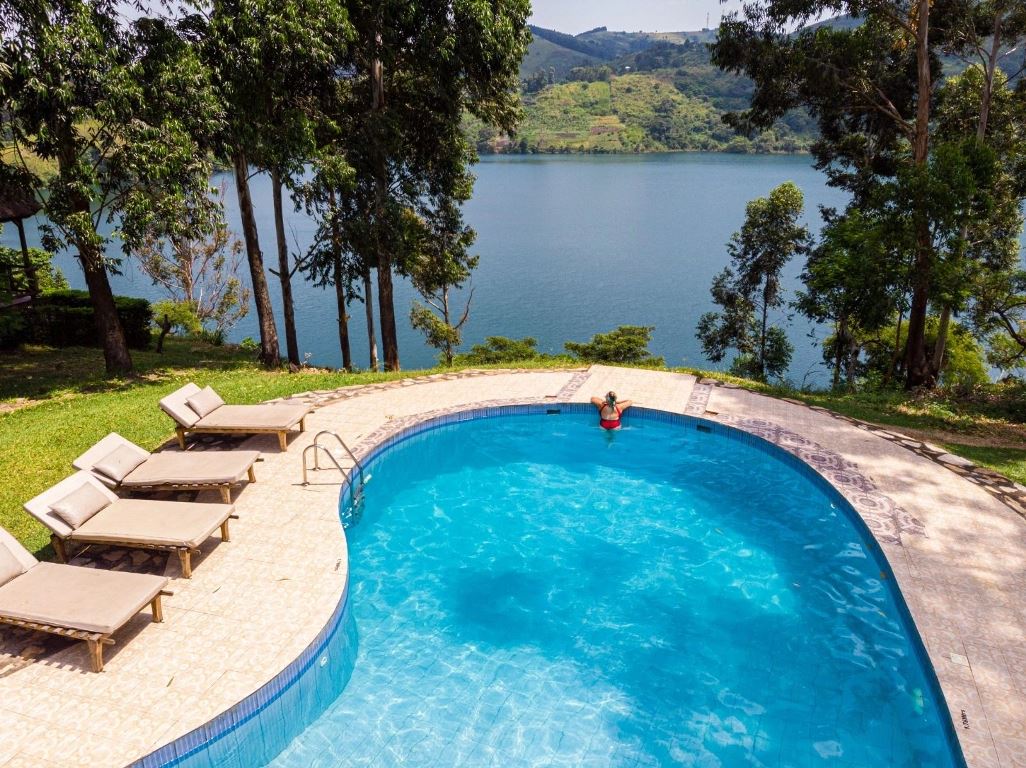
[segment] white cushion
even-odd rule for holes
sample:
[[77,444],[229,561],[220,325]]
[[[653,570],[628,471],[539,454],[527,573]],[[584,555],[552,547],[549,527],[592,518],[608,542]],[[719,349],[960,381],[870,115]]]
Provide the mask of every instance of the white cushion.
[[186,404],[202,418],[225,404],[222,398],[209,386],[208,386],[186,399]]
[[77,528],[112,502],[98,489],[90,483],[85,483],[73,492],[50,505],[51,510],[72,528]]
[[122,445],[112,451],[101,459],[93,466],[93,470],[100,473],[116,483],[122,482],[125,477],[145,461],[132,446]]
[[25,572],[24,567],[17,557],[5,546],[0,543],[0,586],[5,584]]

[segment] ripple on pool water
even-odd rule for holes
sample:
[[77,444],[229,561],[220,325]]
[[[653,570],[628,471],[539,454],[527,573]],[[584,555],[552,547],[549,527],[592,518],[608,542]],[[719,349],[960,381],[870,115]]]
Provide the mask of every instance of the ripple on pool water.
[[640,421],[613,435],[598,431],[590,418],[509,416],[444,426],[405,441],[374,464],[362,521],[350,531],[351,603],[360,643],[355,672],[339,699],[276,760],[277,766],[840,766],[958,766],[942,724],[943,704],[936,701],[877,560],[850,519],[811,481],[773,457],[736,441],[652,421]]

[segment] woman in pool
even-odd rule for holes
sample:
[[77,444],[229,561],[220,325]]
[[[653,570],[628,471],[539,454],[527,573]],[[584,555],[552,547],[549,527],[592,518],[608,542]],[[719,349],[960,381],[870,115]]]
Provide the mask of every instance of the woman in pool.
[[632,404],[631,400],[618,401],[615,392],[609,391],[604,398],[596,397],[591,398],[591,403],[599,410],[600,420],[600,425],[603,429],[610,430],[621,429],[621,416]]

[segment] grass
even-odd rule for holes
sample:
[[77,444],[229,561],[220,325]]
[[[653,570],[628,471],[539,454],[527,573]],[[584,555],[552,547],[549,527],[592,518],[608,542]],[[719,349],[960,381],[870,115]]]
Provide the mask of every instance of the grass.
[[[249,355],[231,347],[215,347],[203,342],[170,337],[162,356],[150,351],[133,353],[137,375],[126,379],[105,379],[100,350],[27,347],[16,353],[0,354],[0,477],[0,523],[34,552],[48,549],[48,533],[22,510],[22,503],[68,474],[72,460],[108,432],[115,431],[151,451],[173,436],[172,423],[156,406],[157,400],[189,381],[215,387],[229,402],[252,403],[305,391],[373,383],[420,375],[431,371],[406,371],[399,373],[347,373],[310,368],[295,374],[263,370]],[[988,401],[962,401],[942,395],[916,399],[899,392],[850,394],[804,393],[738,379],[725,374],[691,369],[674,369],[727,381],[771,395],[794,398],[869,422],[890,426],[945,446],[949,450],[1026,485],[1026,427]],[[543,358],[494,367],[557,368],[575,365],[573,360]]]

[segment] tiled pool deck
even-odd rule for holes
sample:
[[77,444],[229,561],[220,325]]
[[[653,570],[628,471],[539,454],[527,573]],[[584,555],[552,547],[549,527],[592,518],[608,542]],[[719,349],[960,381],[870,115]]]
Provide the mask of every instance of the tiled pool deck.
[[[698,381],[693,376],[597,366],[587,370],[466,373],[304,395],[316,408],[305,433],[292,439],[287,453],[278,452],[274,438],[244,442],[263,451],[256,482],[239,492],[231,543],[209,540],[190,580],[178,579],[177,558],[165,566],[172,580],[163,624],[152,624],[146,611],[116,637],[103,674],[89,673],[84,646],[20,631],[0,628],[0,766],[123,766],[205,723],[274,677],[308,646],[336,610],[346,579],[346,546],[337,508],[338,472],[315,472],[310,486],[301,486],[301,452],[322,428],[337,431],[361,452],[423,417],[487,403],[579,402],[612,389],[647,407],[718,420],[769,439],[813,465],[849,499],[882,545],[933,661],[970,768],[1026,768],[1026,521],[1014,508],[1017,489],[1006,483],[990,483],[962,465],[946,466],[939,452],[802,405]],[[101,567],[160,570],[164,559],[115,549],[88,551],[80,562]]]

